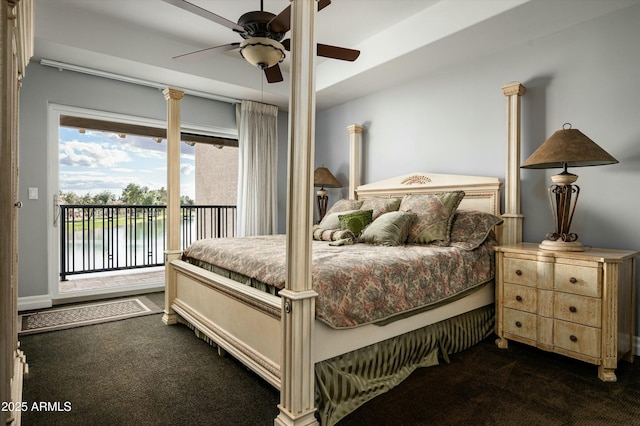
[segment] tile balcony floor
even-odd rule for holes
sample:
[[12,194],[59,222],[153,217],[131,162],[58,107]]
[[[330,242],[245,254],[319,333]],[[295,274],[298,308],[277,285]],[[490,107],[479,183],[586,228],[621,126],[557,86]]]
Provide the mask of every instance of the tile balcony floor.
[[164,284],[165,277],[164,274],[164,267],[156,267],[154,268],[149,268],[133,270],[126,270],[110,272],[85,274],[83,275],[70,276],[67,281],[63,281],[59,282],[59,293],[67,293],[95,289],[115,288],[119,287],[144,284]]

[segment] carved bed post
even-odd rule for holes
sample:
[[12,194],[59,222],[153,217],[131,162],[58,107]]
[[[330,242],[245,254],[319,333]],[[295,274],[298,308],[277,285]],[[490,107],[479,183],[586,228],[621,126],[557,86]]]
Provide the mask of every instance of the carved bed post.
[[520,145],[521,123],[521,97],[525,92],[525,88],[520,82],[513,82],[502,87],[503,93],[507,98],[507,160],[505,176],[505,212],[501,215],[504,220],[502,239],[501,244],[510,244],[517,243],[522,241],[522,224],[525,217],[521,214],[520,191]]
[[283,426],[318,425],[315,417],[314,362],[313,349],[316,293],[312,290],[311,263],[311,226],[313,222],[313,187],[315,115],[315,82],[314,71],[316,47],[314,37],[314,22],[317,5],[315,0],[291,0],[291,72],[289,118],[289,166],[287,204],[287,259],[286,288],[279,292],[282,303],[282,342],[280,412],[274,421],[275,425]]
[[349,190],[348,199],[356,199],[356,190],[360,183],[360,167],[361,161],[360,157],[361,141],[361,136],[363,127],[357,124],[354,124],[347,127],[347,130],[349,134],[350,150],[349,177]]
[[167,101],[167,203],[165,229],[167,237],[167,249],[165,253],[165,308],[162,320],[167,325],[176,324],[178,315],[170,308],[176,296],[176,275],[170,264],[172,260],[180,258],[180,164],[180,144],[181,134],[180,129],[181,117],[180,104],[185,92],[175,88],[168,88],[163,91],[164,96]]

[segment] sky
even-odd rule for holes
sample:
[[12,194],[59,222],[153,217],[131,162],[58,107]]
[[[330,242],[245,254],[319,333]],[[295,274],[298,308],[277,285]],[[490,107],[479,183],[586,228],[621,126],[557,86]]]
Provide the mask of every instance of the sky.
[[[59,189],[64,192],[73,192],[80,195],[88,193],[95,195],[108,189],[119,198],[123,188],[132,183],[147,187],[151,190],[166,187],[166,139],[157,144],[152,138],[128,135],[121,139],[118,134],[88,130],[83,134],[74,128],[59,127]],[[195,200],[195,148],[181,142],[181,194]]]

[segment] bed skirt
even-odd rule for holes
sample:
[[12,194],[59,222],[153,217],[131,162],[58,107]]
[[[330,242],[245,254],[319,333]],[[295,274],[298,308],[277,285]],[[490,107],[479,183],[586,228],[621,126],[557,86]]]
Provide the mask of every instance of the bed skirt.
[[[331,426],[373,398],[388,391],[402,382],[417,368],[438,365],[440,357],[448,363],[448,355],[462,351],[476,345],[494,332],[495,320],[495,310],[492,304],[395,337],[315,364],[315,387],[317,415],[322,426]],[[186,320],[179,321],[193,330],[196,336],[213,346],[218,347],[216,343],[198,330]]]
[[321,425],[326,426],[332,425],[371,399],[391,389],[403,381],[417,368],[437,365],[440,357],[448,362],[447,355],[462,351],[478,343],[493,333],[495,320],[494,305],[489,305],[414,331],[363,348],[319,363],[315,364],[316,392],[316,404]]

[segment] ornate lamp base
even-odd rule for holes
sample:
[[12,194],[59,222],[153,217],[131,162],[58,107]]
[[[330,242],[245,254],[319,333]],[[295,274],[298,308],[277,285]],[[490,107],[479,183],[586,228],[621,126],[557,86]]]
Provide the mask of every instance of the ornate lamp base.
[[317,203],[319,215],[319,218],[318,223],[323,219],[326,214],[327,209],[328,205],[328,199],[327,192],[328,191],[323,188],[322,188],[316,192],[317,196]]
[[578,252],[585,251],[586,247],[582,243],[578,241],[567,242],[560,240],[553,241],[551,240],[543,240],[539,246],[540,249],[554,251],[574,252]]
[[572,184],[577,180],[578,176],[567,172],[565,162],[565,168],[563,172],[550,178],[555,183],[549,187],[549,199],[555,225],[555,231],[546,235],[546,239],[539,246],[540,249],[553,251],[576,252],[585,251],[585,247],[581,242],[577,241],[578,235],[570,232],[570,227],[580,191],[580,187]]

